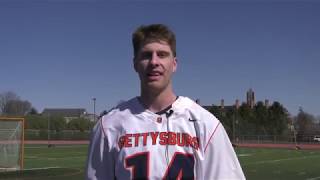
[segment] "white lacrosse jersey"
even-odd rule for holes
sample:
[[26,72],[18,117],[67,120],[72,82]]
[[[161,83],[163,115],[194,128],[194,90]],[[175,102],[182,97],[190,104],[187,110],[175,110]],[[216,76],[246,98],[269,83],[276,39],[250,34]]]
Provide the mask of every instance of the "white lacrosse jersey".
[[139,179],[157,180],[158,179],[183,179],[206,180],[220,180],[245,179],[244,175],[231,143],[225,130],[217,118],[192,100],[186,97],[179,96],[173,104],[162,112],[156,113],[144,108],[137,97],[121,104],[107,114],[98,122],[93,131],[89,148],[86,173],[86,179],[93,180],[111,180],[116,179],[120,180]]

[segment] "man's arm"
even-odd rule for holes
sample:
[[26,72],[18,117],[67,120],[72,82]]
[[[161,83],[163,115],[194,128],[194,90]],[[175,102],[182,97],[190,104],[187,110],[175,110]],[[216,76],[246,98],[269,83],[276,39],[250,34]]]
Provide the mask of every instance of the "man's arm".
[[228,136],[224,128],[220,122],[211,134],[209,140],[205,146],[204,155],[203,174],[206,179],[224,180],[226,179],[231,180],[245,179],[243,172],[235,152],[230,141]]
[[106,180],[110,179],[114,179],[114,161],[111,153],[108,146],[108,142],[107,138],[104,133],[101,121],[101,119],[96,125],[92,133],[88,153],[86,171],[86,179],[89,180],[97,180],[102,179]]

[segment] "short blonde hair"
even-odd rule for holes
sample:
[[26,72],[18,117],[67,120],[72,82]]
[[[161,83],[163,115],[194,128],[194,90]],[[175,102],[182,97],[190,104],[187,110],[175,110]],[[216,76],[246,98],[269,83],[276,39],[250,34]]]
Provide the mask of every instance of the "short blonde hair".
[[143,26],[138,27],[132,35],[132,40],[134,51],[134,57],[135,57],[142,46],[148,43],[154,42],[158,42],[163,41],[167,42],[170,47],[175,58],[176,56],[176,40],[175,35],[166,25],[160,24],[152,24],[147,26],[141,25]]

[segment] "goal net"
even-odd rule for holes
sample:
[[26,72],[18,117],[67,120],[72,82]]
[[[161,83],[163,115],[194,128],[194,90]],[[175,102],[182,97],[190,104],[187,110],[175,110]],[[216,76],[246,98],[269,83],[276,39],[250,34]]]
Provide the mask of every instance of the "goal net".
[[3,171],[19,170],[23,169],[24,143],[24,119],[22,118],[12,118],[0,117],[0,172]]

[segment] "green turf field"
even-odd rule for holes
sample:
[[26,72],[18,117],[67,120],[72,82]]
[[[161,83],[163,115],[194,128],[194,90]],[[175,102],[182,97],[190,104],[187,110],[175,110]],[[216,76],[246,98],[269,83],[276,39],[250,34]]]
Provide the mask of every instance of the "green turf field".
[[8,179],[12,180],[23,179],[38,180],[43,179],[58,180],[75,180],[84,179],[84,170],[87,152],[87,145],[79,145],[57,146],[49,148],[45,145],[25,145],[24,167],[25,171],[23,171],[18,174],[13,172],[7,173],[0,173],[0,179]]
[[238,156],[247,179],[268,180],[320,180],[320,150],[298,150],[276,149],[249,149],[241,148],[237,150]]
[[[238,155],[247,179],[260,180],[300,180],[304,179],[311,180],[320,180],[320,150],[308,151],[310,150],[297,150],[275,149],[256,149],[238,148],[237,151]],[[31,145],[25,147],[25,169],[28,169],[19,173],[0,173],[0,179],[27,179],[38,180],[42,179],[61,180],[69,180],[84,179],[84,169],[86,158],[87,146],[83,145],[63,146],[57,146],[53,148],[49,148],[46,146],[37,145],[29,146]]]

